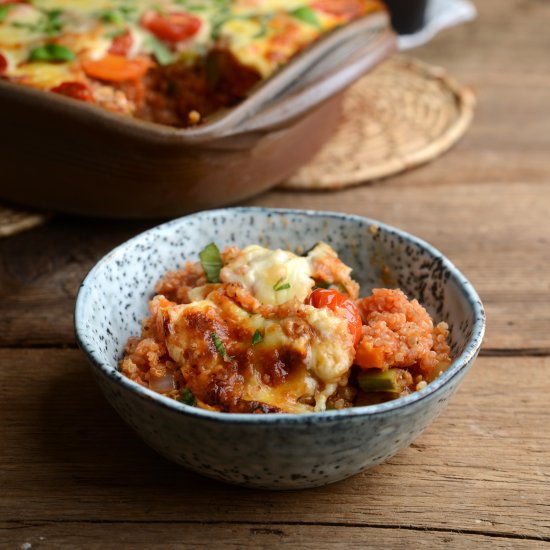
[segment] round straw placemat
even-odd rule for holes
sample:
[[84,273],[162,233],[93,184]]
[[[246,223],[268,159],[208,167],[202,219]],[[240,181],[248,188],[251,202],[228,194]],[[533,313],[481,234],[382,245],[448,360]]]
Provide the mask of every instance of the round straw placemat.
[[0,205],[0,238],[10,236],[29,229],[46,222],[49,217],[47,214],[37,213]]
[[471,90],[460,85],[441,68],[431,66],[417,60],[400,56],[395,56],[356,83],[344,97],[342,121],[334,136],[322,149],[311,162],[282,184],[281,188],[301,190],[328,190],[337,189],[390,176],[434,159],[450,148],[464,133],[472,120],[476,97]]

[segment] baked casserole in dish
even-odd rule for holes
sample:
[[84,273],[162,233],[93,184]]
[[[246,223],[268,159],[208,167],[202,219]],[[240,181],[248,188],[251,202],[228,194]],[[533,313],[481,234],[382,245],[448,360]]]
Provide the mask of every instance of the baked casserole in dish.
[[[85,214],[129,217],[168,215],[243,199],[283,179],[312,157],[337,124],[342,91],[392,51],[394,40],[382,2],[375,0],[87,0],[79,2],[64,0],[4,1],[0,3],[0,114],[12,130],[1,138],[8,165],[0,197],[20,203]],[[28,164],[28,149],[39,149],[37,163]]]

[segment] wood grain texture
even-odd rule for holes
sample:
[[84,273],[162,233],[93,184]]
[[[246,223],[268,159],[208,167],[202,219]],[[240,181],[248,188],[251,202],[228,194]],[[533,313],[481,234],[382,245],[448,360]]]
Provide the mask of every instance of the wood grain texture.
[[496,538],[481,534],[441,532],[429,530],[391,529],[361,526],[270,524],[267,528],[261,524],[247,523],[242,524],[226,523],[211,524],[178,522],[161,525],[153,523],[107,523],[95,524],[76,522],[67,524],[34,522],[0,523],[0,536],[7,546],[22,548],[26,544],[31,544],[34,550],[45,547],[66,548],[91,548],[120,547],[143,548],[160,547],[168,549],[178,549],[184,547],[202,549],[223,548],[229,550],[236,550],[247,547],[259,550],[288,547],[304,550],[386,548],[408,550],[412,548],[448,549],[459,548],[477,548],[489,546],[494,549],[529,549],[548,548],[548,543],[531,539],[503,537]]
[[[94,384],[84,357],[78,350],[0,350],[0,400],[4,412],[0,418],[2,490],[0,517],[7,522],[77,522],[159,522],[159,532],[167,528],[161,523],[254,523],[268,527],[272,524],[371,527],[387,526],[405,530],[434,529],[444,532],[477,534],[550,540],[550,431],[550,411],[546,405],[550,384],[550,358],[480,358],[444,414],[410,447],[397,455],[387,463],[335,485],[315,490],[277,493],[231,487],[203,478],[165,461],[141,442],[107,405]],[[77,530],[66,527],[76,537]]]
[[445,32],[413,54],[428,63],[441,65],[478,94],[478,106],[472,127],[456,147],[435,162],[379,183],[336,193],[269,192],[248,204],[344,211],[369,216],[406,229],[433,243],[452,259],[478,289],[488,312],[488,330],[482,354],[446,411],[413,444],[384,465],[333,486],[309,491],[278,493],[237,489],[203,478],[168,463],[143,444],[109,407],[94,384],[83,356],[73,348],[72,313],[77,288],[88,269],[111,248],[155,223],[115,222],[59,217],[39,229],[0,241],[0,546],[11,548],[46,547],[167,546],[280,548],[283,544],[299,548],[442,548],[540,548],[550,544],[550,356],[550,35],[550,3],[545,0],[484,0],[477,2],[479,20]]

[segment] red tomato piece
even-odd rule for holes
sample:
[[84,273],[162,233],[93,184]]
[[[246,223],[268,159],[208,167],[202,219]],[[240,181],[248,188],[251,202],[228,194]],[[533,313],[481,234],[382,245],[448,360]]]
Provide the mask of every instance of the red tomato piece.
[[365,6],[363,0],[317,0],[311,4],[312,8],[322,11],[335,16],[350,19],[356,18],[362,15],[365,11]]
[[109,53],[122,56],[127,56],[128,53],[133,44],[133,38],[131,32],[127,29],[124,33],[114,38],[110,48],[109,49]]
[[362,320],[358,309],[349,297],[335,290],[319,288],[313,291],[309,297],[307,303],[317,308],[321,308],[326,307],[346,319],[348,323],[348,328],[354,339],[354,347],[358,345],[362,335]]
[[176,43],[188,39],[196,34],[199,30],[202,24],[201,20],[197,17],[186,13],[170,13],[162,14],[155,11],[148,11],[141,17],[141,26],[148,30],[161,40],[172,43]]
[[4,55],[0,53],[0,74],[1,74],[6,71],[7,67],[8,69],[8,64],[7,60]]
[[73,81],[69,82],[65,82],[51,89],[52,92],[56,93],[79,100],[89,102],[93,102],[93,97],[90,89],[87,84],[80,82]]

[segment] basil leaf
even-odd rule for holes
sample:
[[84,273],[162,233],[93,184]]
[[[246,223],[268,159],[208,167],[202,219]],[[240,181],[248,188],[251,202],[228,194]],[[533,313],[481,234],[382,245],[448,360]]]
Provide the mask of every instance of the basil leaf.
[[278,280],[273,287],[274,290],[277,291],[285,290],[291,287],[290,283],[283,283],[284,278],[282,278]]
[[192,406],[196,406],[197,401],[194,395],[189,388],[186,387],[181,390],[180,395],[177,400],[187,405]]
[[203,249],[199,254],[200,261],[206,275],[208,283],[219,283],[219,277],[222,266],[222,258],[219,250],[215,243],[211,243]]
[[319,20],[314,10],[307,6],[303,6],[292,11],[290,13],[291,16],[302,21],[311,25],[317,28],[321,27]]
[[6,18],[8,13],[12,6],[11,4],[3,4],[5,5],[0,5],[0,23],[4,22]]
[[261,342],[263,339],[263,337],[260,331],[257,329],[254,334],[252,338],[252,345],[254,346]]
[[76,55],[68,48],[59,44],[51,43],[34,49],[30,52],[29,59],[31,61],[54,62],[66,62],[76,60]]
[[104,22],[114,24],[122,24],[125,20],[123,16],[119,11],[115,10],[110,10],[106,9],[99,12],[97,17]]

